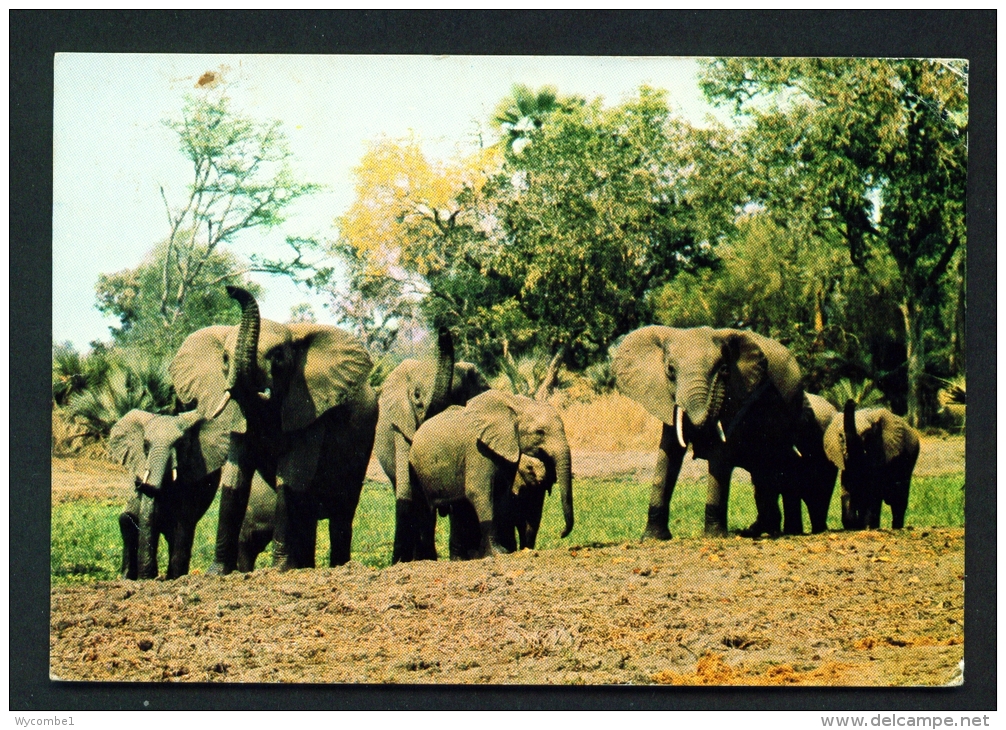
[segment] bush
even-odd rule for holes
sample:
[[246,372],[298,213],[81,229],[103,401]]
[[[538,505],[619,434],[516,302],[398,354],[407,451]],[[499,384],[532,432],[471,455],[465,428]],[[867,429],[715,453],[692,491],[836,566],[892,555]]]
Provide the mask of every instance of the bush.
[[845,377],[820,394],[840,411],[844,408],[846,401],[851,399],[856,402],[858,408],[877,407],[889,407],[883,394],[872,380],[867,379],[857,382]]
[[78,430],[72,438],[80,445],[105,439],[116,421],[133,409],[140,409],[156,413],[169,413],[174,410],[175,398],[167,371],[166,363],[155,356],[135,351],[120,351],[113,357],[113,363],[101,384],[73,394],[66,409],[66,415]]

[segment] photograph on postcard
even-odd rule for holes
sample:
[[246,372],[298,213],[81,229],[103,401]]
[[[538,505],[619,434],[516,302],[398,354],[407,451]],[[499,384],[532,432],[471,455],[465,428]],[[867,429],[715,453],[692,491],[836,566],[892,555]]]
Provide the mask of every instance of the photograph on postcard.
[[945,686],[963,683],[966,191],[968,152],[967,59],[61,54],[54,61],[50,678],[65,681],[467,684]]

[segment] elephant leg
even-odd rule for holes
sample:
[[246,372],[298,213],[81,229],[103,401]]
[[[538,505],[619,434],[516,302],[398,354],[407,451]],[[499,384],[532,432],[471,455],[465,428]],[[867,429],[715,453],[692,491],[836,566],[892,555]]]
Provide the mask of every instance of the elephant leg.
[[273,539],[273,529],[250,529],[242,531],[239,547],[238,563],[237,568],[240,572],[252,572],[259,556]]
[[213,575],[224,575],[236,570],[241,530],[248,504],[254,469],[239,466],[244,460],[243,448],[232,445],[231,454],[221,476],[220,502],[214,561],[206,573]]
[[273,547],[274,566],[281,571],[299,568],[312,568],[315,563],[315,548],[317,521],[311,509],[306,494],[296,492],[281,485],[277,485],[277,495]]
[[449,552],[451,560],[467,560],[472,558],[478,549],[481,536],[478,529],[478,518],[469,502],[461,501],[451,506],[450,515],[450,525]]
[[742,536],[756,538],[766,534],[775,537],[781,533],[782,514],[779,507],[780,492],[777,480],[762,472],[755,472],[751,474],[757,515],[755,521],[746,529],[740,532]]
[[156,502],[152,497],[143,496],[140,501],[138,553],[138,579],[155,579],[158,575],[158,565],[157,554],[160,537],[160,528],[158,524],[159,515],[157,513]]
[[527,496],[522,495],[518,501],[519,505],[517,523],[521,549],[534,549],[541,520],[545,495],[545,489],[536,489],[533,493]]
[[330,516],[329,521],[330,552],[329,563],[330,567],[340,566],[349,562],[351,553],[352,533],[352,516],[347,520],[344,514],[337,516]]
[[185,520],[180,520],[175,526],[172,538],[169,542],[169,552],[168,579],[174,579],[189,573],[192,547],[194,541],[195,523]]
[[424,499],[418,497],[414,502],[414,517],[415,540],[413,556],[414,560],[438,560],[435,543],[435,534],[437,513],[429,507]]
[[673,426],[663,424],[656,466],[654,471],[646,526],[640,540],[654,539],[659,540],[669,540],[673,536],[669,530],[669,506],[685,453],[686,449],[681,447],[677,440]]
[[137,579],[137,560],[139,531],[137,521],[137,516],[125,510],[119,517],[119,523],[123,544],[121,576],[124,579],[133,580]]
[[707,497],[705,511],[705,524],[704,531],[707,536],[726,536],[728,526],[727,511],[731,477],[733,465],[723,459],[712,457],[709,461],[709,471],[707,485]]
[[465,478],[465,496],[474,509],[478,521],[480,533],[480,543],[479,552],[482,557],[489,557],[496,554],[505,554],[509,552],[500,544],[497,533],[496,508],[497,496],[500,491],[511,489],[516,475],[516,465],[498,466],[490,459],[484,459],[474,464],[468,463]]
[[782,491],[783,511],[783,533],[787,535],[801,535],[804,533],[803,526],[802,501],[791,485]]
[[895,483],[892,488],[891,496],[888,502],[890,504],[892,513],[892,529],[902,529],[904,526],[904,519],[907,508],[908,498],[910,487],[910,482],[901,481]]
[[396,431],[394,436],[395,450],[395,480],[394,487],[396,496],[395,529],[392,556],[392,564],[415,560],[417,538],[416,507],[413,501],[413,486],[414,480],[409,465],[410,446],[402,434]]

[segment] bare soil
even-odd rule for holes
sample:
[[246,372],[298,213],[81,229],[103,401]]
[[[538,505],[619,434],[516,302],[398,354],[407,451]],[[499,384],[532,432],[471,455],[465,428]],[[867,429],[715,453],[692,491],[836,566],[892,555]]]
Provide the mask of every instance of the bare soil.
[[[354,562],[338,568],[281,573],[268,569],[223,578],[192,574],[171,582],[110,582],[54,587],[51,593],[51,675],[53,679],[111,681],[379,683],[850,685],[946,685],[962,681],[964,530],[920,529],[843,533],[772,540],[692,539],[521,552],[488,560],[405,564],[378,571]],[[104,464],[54,460],[54,500],[115,498],[121,477]],[[650,474],[653,454],[574,454],[578,475]],[[964,443],[952,440],[927,450],[960,468]]]

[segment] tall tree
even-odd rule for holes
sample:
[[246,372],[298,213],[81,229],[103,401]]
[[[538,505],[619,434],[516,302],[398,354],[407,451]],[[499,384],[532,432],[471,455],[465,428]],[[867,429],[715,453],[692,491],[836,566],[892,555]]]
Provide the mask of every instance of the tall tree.
[[528,131],[528,145],[508,147],[504,165],[487,192],[498,224],[484,272],[510,282],[506,298],[484,304],[487,328],[524,350],[537,346],[554,352],[560,346],[568,349],[573,362],[582,365],[602,355],[613,339],[651,318],[646,292],[682,271],[709,263],[711,250],[703,222],[696,209],[697,157],[702,156],[699,134],[669,114],[665,93],[643,86],[636,97],[609,109],[599,102],[560,105],[537,127]]
[[905,402],[909,420],[917,425],[922,417],[922,395],[931,328],[936,325],[943,302],[954,295],[956,282],[950,281],[966,241],[964,213],[967,151],[967,62],[912,59],[729,59],[707,62],[701,86],[712,101],[733,104],[736,114],[750,122],[745,137],[750,165],[748,176],[750,203],[761,206],[783,226],[802,217],[823,234],[839,234],[845,242],[851,262],[880,289],[891,291],[901,312],[907,386]]
[[[298,180],[291,167],[292,156],[278,121],[261,123],[233,111],[226,95],[209,92],[203,96],[187,97],[180,119],[165,122],[178,135],[181,151],[191,163],[193,175],[187,194],[180,204],[171,205],[162,185],[161,190],[168,218],[169,232],[161,268],[160,315],[169,324],[183,311],[186,298],[193,290],[220,283],[202,278],[203,270],[222,246],[233,243],[240,232],[255,228],[272,228],[284,221],[284,212],[295,200],[318,190],[320,186]],[[259,261],[259,268],[277,268],[275,263]],[[306,242],[291,238],[295,250]]]
[[331,270],[313,268],[303,260],[307,250],[318,245],[312,240],[288,236],[287,243],[296,255],[286,260],[272,260],[252,253],[243,260],[234,252],[241,233],[253,229],[271,229],[284,221],[284,213],[295,200],[318,190],[320,186],[298,180],[291,167],[292,156],[278,121],[260,123],[233,110],[228,97],[219,89],[209,88],[186,98],[180,118],[164,122],[177,136],[182,154],[191,162],[192,178],[182,199],[172,203],[163,184],[160,189],[167,216],[167,237],[138,267],[101,275],[97,284],[98,310],[119,317],[121,326],[112,330],[117,344],[136,344],[168,353],[193,329],[215,322],[231,308],[223,291],[223,283],[247,283],[245,275],[253,270],[324,281]]

